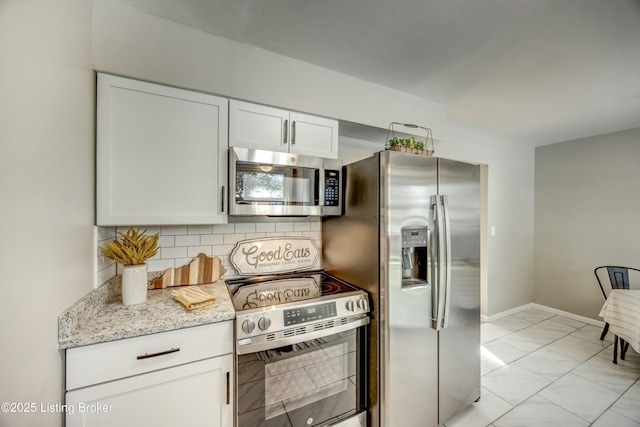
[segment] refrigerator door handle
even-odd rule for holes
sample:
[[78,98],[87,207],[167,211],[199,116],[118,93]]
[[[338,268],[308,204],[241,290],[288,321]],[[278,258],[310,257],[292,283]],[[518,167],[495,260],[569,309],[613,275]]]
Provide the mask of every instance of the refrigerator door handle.
[[447,196],[441,196],[441,202],[443,207],[444,219],[443,217],[445,241],[446,248],[444,249],[445,259],[444,266],[445,270],[444,275],[445,279],[444,294],[444,308],[442,328],[448,328],[451,299],[451,237],[450,218],[450,214]]
[[445,265],[446,247],[445,236],[446,227],[444,219],[444,207],[440,196],[432,196],[431,200],[434,208],[434,212],[436,229],[436,260],[434,264],[434,272],[435,280],[432,286],[433,290],[432,301],[435,314],[432,318],[433,323],[432,328],[436,330],[442,329],[444,321],[446,282],[446,263]]

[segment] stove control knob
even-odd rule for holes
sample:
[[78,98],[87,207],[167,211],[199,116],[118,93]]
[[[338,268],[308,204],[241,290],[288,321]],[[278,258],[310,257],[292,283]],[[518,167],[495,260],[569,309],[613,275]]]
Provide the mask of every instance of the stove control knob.
[[359,308],[363,310],[367,310],[367,300],[364,298],[360,298],[357,302],[358,309]]
[[255,322],[249,319],[246,319],[242,324],[242,329],[246,334],[250,334],[255,328]]
[[271,325],[271,321],[269,317],[264,316],[259,319],[258,324],[259,329],[263,331],[267,330]]
[[353,300],[348,300],[346,303],[346,309],[349,311],[355,311],[355,304]]

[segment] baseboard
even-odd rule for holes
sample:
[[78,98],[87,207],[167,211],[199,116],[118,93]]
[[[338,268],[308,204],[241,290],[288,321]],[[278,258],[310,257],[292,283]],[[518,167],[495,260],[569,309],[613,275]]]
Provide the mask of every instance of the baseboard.
[[537,309],[546,311],[554,314],[559,315],[588,324],[600,327],[604,327],[604,322],[594,319],[561,310],[534,303],[529,303],[489,316],[481,315],[481,322],[492,322],[528,309]]

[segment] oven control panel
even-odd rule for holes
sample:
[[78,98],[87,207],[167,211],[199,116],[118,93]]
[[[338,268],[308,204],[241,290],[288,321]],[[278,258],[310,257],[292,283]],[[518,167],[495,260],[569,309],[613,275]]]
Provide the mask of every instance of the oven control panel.
[[367,294],[359,293],[322,302],[300,303],[286,308],[275,306],[251,310],[247,312],[240,311],[236,313],[236,330],[237,338],[241,340],[260,336],[265,334],[284,333],[288,330],[302,327],[313,328],[313,324],[328,321],[332,321],[346,317],[362,315],[368,313],[370,309]]
[[287,326],[300,324],[335,317],[337,314],[335,302],[328,302],[330,303],[319,304],[292,309],[287,309],[283,311],[284,319],[284,325]]

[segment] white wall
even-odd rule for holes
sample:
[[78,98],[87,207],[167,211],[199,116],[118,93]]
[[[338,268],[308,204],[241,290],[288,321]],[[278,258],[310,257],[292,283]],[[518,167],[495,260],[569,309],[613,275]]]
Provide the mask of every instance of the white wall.
[[58,404],[63,402],[63,354],[57,350],[58,314],[92,288],[93,275],[94,169],[94,77],[91,71],[91,2],[79,0],[35,1],[29,0],[1,0],[0,5],[0,211],[0,269],[2,279],[0,283],[0,341],[2,345],[0,360],[0,402],[32,402],[37,404],[37,413],[12,414],[0,412],[0,426],[58,426],[62,424],[62,413],[40,413],[40,403]]
[[532,268],[533,258],[533,148],[496,139],[448,121],[444,106],[325,69],[288,58],[151,16],[105,0],[94,0],[94,67],[99,70],[218,94],[327,116],[386,129],[390,121],[408,122],[430,126],[437,141],[436,152],[439,156],[488,165],[488,224],[496,226],[497,234],[487,239],[488,274],[484,315],[489,315],[530,302],[533,294]]
[[604,301],[603,296],[593,273],[594,268],[603,265],[619,265],[640,268],[640,196],[638,184],[640,179],[640,128],[631,130],[540,147],[536,149],[535,190],[535,285],[534,302],[601,321],[598,315]]

